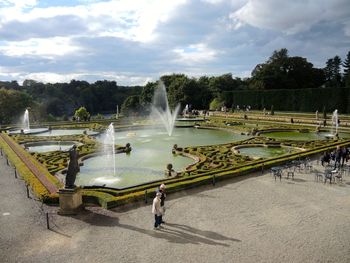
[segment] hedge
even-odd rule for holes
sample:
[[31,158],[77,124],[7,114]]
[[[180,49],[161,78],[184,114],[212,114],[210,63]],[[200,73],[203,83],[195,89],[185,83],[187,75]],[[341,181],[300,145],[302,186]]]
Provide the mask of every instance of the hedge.
[[[50,194],[46,188],[42,184],[39,180],[22,161],[17,155],[4,140],[0,136],[0,146],[5,154],[6,154],[8,159],[15,167],[17,171],[24,180],[31,188],[35,196],[39,199],[48,203],[52,203],[57,201],[58,195],[56,194]],[[47,178],[56,185],[61,186],[58,180],[46,171],[39,165],[37,165],[37,168],[44,172]],[[32,156],[28,156],[35,166],[36,161]]]
[[266,108],[267,112],[271,107],[273,105],[275,110],[290,111],[315,112],[317,109],[320,113],[325,105],[327,111],[332,111],[335,109],[342,113],[350,113],[350,88],[315,88],[313,89],[291,89],[265,90],[233,91],[225,92],[222,94],[227,106],[236,105],[249,105],[254,109],[261,109]]

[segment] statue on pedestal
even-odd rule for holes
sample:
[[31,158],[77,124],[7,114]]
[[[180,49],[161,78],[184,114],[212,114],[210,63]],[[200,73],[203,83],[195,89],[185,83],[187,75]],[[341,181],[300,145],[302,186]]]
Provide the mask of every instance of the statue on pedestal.
[[74,144],[72,148],[69,151],[69,158],[70,158],[66,175],[65,186],[66,189],[74,189],[75,187],[74,183],[75,183],[76,178],[76,174],[80,171],[78,160],[78,153],[76,149],[78,147]]

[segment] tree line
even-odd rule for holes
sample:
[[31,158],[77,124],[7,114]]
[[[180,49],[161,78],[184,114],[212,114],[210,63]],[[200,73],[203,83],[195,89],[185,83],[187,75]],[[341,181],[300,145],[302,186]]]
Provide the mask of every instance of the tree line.
[[196,109],[215,109],[223,105],[230,108],[239,103],[239,99],[234,101],[230,93],[240,91],[260,91],[286,89],[288,90],[324,88],[350,88],[350,50],[343,61],[338,55],[327,60],[324,68],[316,68],[305,58],[297,56],[289,56],[287,48],[274,51],[264,63],[259,64],[252,70],[251,77],[247,78],[234,77],[229,73],[218,76],[202,76],[198,78],[190,77],[184,74],[174,74],[161,76],[157,82],[150,82],[143,86],[120,86],[114,81],[103,80],[90,83],[85,81],[73,80],[68,83],[43,83],[32,80],[25,80],[21,86],[15,81],[0,81],[0,124],[9,123],[19,116],[25,108],[30,107],[37,120],[52,120],[57,117],[66,118],[73,115],[76,109],[84,106],[90,114],[94,114],[106,112],[116,112],[117,105],[122,105],[121,110],[126,114],[148,114],[154,91],[161,81],[165,85],[168,93],[169,105],[174,108],[179,102],[183,108],[187,104]]
[[188,104],[195,109],[217,109],[224,105],[228,108],[232,108],[240,103],[239,98],[234,98],[233,94],[242,91],[250,91],[257,94],[260,92],[270,90],[297,90],[321,88],[350,88],[350,50],[343,62],[339,56],[327,60],[325,68],[316,68],[305,58],[297,56],[292,57],[288,55],[288,50],[284,48],[279,50],[274,51],[270,58],[264,63],[258,64],[253,70],[250,78],[245,78],[233,77],[231,73],[224,74],[220,76],[202,76],[198,78],[191,78],[183,74],[175,74],[162,76],[158,82],[151,82],[144,86],[140,95],[134,95],[126,99],[123,105],[123,111],[129,114],[134,113],[147,112],[152,101],[152,96],[160,81],[163,82],[167,89],[169,102],[170,106],[174,108],[179,102],[183,108]]
[[[106,80],[89,83],[85,81],[73,80],[68,83],[43,83],[32,80],[25,80],[21,86],[16,81],[6,82],[0,82],[0,124],[9,123],[18,119],[21,114],[23,114],[25,108],[30,108],[31,114],[34,120],[41,121],[45,120],[52,121],[59,117],[66,120],[70,116],[74,115],[75,110],[83,106],[87,109],[90,114],[94,114],[112,112],[116,112],[117,105],[121,106],[126,98],[134,94],[138,94],[142,91],[142,86],[134,86],[128,87],[122,86],[118,86],[116,82]],[[16,103],[10,103],[10,101],[16,101]]]

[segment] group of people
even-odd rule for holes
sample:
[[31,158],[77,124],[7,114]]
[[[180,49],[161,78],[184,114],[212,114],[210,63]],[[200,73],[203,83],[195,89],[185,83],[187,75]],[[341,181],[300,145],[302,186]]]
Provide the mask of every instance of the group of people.
[[157,190],[156,191],[156,195],[154,199],[153,198],[152,209],[152,213],[154,216],[155,221],[154,224],[154,228],[155,230],[160,229],[165,222],[163,219],[163,217],[165,214],[165,205],[164,207],[166,195],[165,191],[166,187],[165,184],[161,184]]
[[321,162],[322,166],[324,166],[326,162],[328,165],[331,161],[332,159],[334,162],[334,170],[343,166],[345,162],[347,162],[350,156],[349,155],[350,151],[348,148],[344,147],[337,146],[337,148],[333,151],[332,152],[326,151],[321,158]]

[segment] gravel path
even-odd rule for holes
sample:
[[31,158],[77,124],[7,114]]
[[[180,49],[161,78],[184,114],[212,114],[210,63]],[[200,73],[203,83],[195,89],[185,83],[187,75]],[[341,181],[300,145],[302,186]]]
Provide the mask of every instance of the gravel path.
[[[57,208],[43,206],[43,212],[38,201],[26,198],[26,189],[23,181],[14,177],[13,169],[6,165],[5,158],[0,156],[0,248],[1,262],[173,262],[350,262],[350,175],[345,176],[343,183],[334,184],[315,182],[313,175],[302,172],[296,174],[294,181],[285,179],[275,181],[270,174],[243,177],[217,183],[215,187],[209,186],[173,194],[166,199],[167,212],[165,219],[167,223],[162,230],[152,230],[153,219],[150,205],[136,204],[108,211],[95,207],[88,208],[78,216],[70,217],[56,215]],[[51,230],[46,229],[45,212],[50,212]]]

